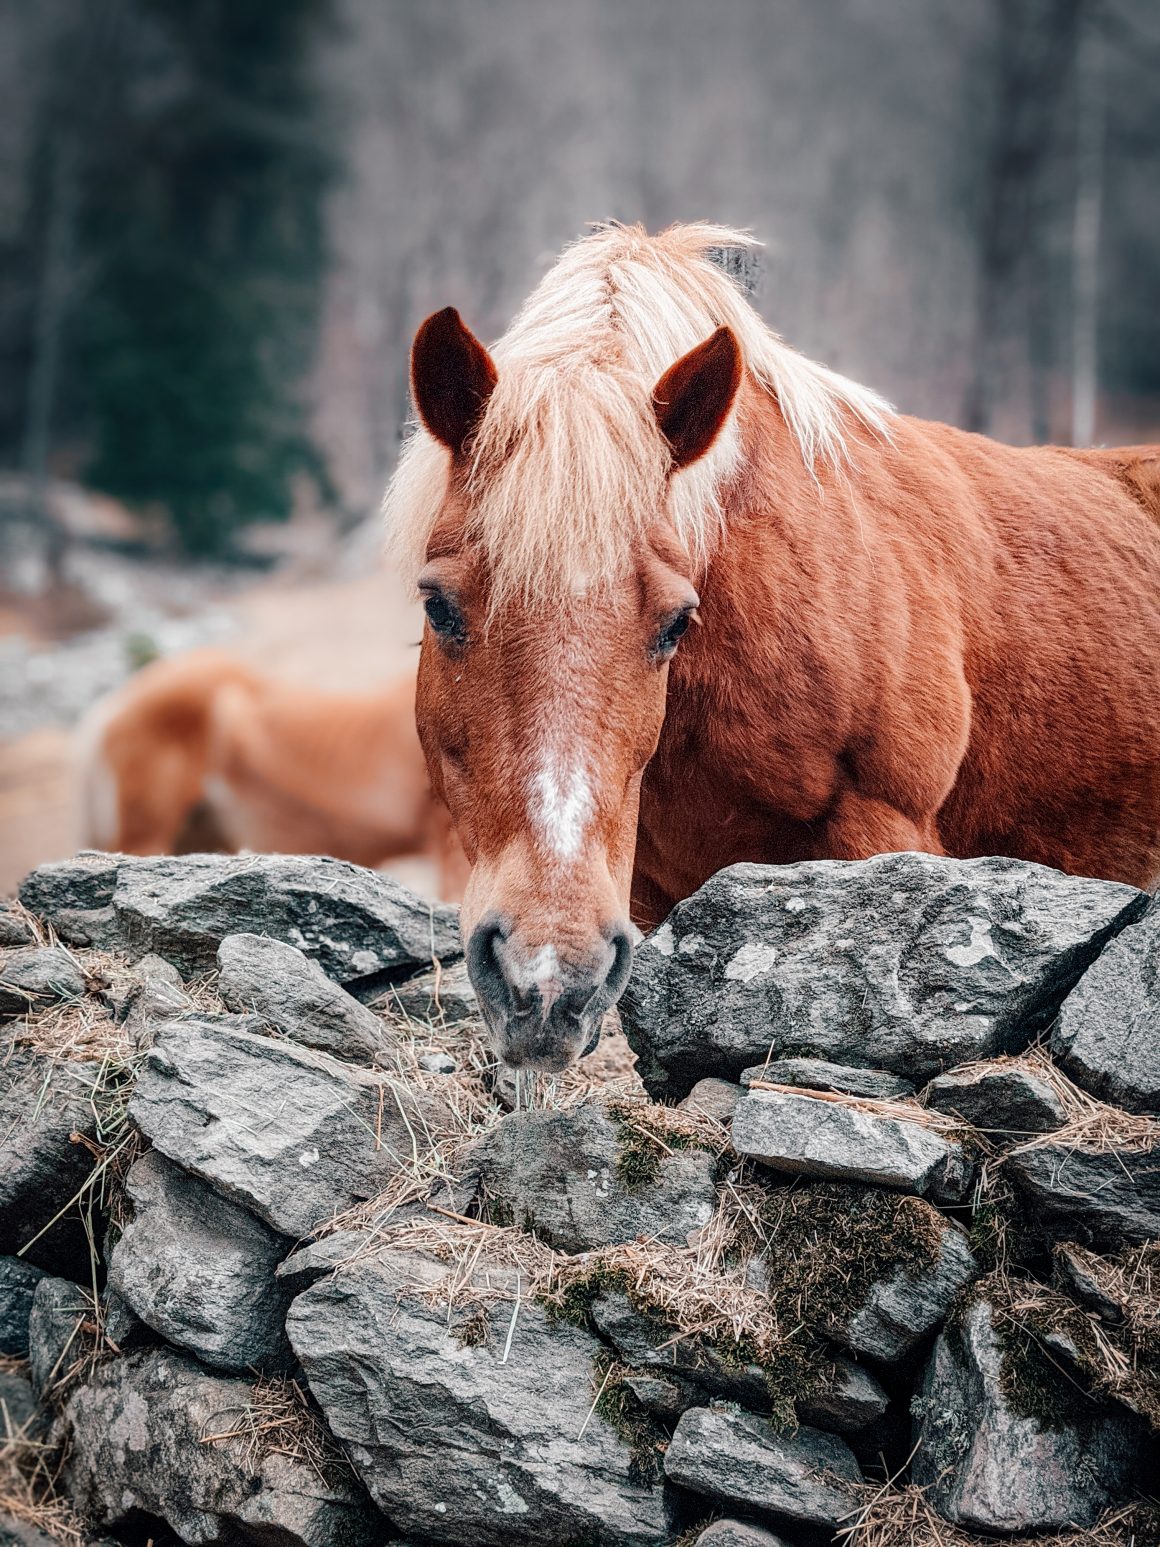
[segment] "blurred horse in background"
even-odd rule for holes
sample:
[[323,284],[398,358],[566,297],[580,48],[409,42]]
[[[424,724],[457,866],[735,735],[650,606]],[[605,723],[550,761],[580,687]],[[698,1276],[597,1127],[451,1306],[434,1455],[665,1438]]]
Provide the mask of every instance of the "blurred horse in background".
[[207,649],[152,663],[96,705],[81,726],[78,737],[82,842],[91,847],[141,854],[240,851],[326,854],[372,868],[418,857],[435,865],[440,894],[452,901],[461,896],[466,870],[446,809],[431,791],[414,717],[415,674],[407,673],[372,692],[337,695],[269,676],[225,652]]

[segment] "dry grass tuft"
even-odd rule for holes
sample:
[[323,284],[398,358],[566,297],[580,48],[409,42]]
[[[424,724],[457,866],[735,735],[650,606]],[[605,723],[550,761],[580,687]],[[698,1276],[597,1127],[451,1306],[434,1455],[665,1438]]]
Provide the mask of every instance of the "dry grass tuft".
[[44,1437],[38,1415],[34,1414],[22,1425],[17,1425],[5,1405],[0,1402],[0,1514],[32,1529],[40,1531],[65,1547],[85,1547],[90,1539],[89,1531],[68,1502],[57,1490],[64,1456],[59,1448]]
[[[988,1298],[993,1303],[1005,1345],[1016,1357],[1032,1349],[1077,1391],[1117,1401],[1147,1421],[1154,1431],[1160,1432],[1160,1242],[1127,1249],[1114,1258],[1104,1258],[1072,1246],[1105,1295],[1119,1307],[1124,1320],[1114,1326],[1058,1290],[1030,1280],[995,1273],[983,1283]],[[1049,1390],[1043,1403],[1045,1420],[1051,1422],[1055,1400]],[[1075,1353],[1065,1360],[1059,1338]]]
[[[890,1483],[878,1488],[864,1487],[864,1501],[846,1524],[840,1528],[835,1539],[843,1547],[993,1547],[994,1538],[980,1536],[951,1524],[939,1516],[930,1504],[923,1489],[913,1485],[898,1487]],[[1007,1547],[1154,1547],[1160,1539],[1160,1518],[1149,1505],[1133,1504],[1111,1509],[1094,1527],[1048,1535],[1003,1538]]]
[[224,1427],[201,1436],[201,1444],[225,1446],[246,1471],[257,1477],[266,1459],[275,1454],[307,1464],[324,1485],[350,1470],[349,1462],[296,1380],[280,1376],[261,1376],[255,1382],[248,1401]]
[[1034,1136],[1019,1146],[1021,1150],[1061,1145],[1096,1153],[1120,1151],[1148,1152],[1160,1141],[1160,1121],[1152,1117],[1131,1113],[1091,1096],[1072,1081],[1052,1060],[1044,1045],[1040,1042],[1021,1055],[1001,1057],[962,1067],[971,1071],[1008,1067],[1020,1068],[1048,1084],[1063,1106],[1067,1120],[1062,1128]]

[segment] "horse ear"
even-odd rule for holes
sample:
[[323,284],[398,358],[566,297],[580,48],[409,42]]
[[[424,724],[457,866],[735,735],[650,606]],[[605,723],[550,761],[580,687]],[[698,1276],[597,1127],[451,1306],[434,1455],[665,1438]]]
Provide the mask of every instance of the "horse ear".
[[411,386],[420,419],[433,436],[456,455],[460,454],[479,420],[497,380],[497,371],[487,350],[464,325],[454,307],[448,307],[426,319],[417,332],[411,352]]
[[659,426],[671,449],[675,468],[682,468],[696,461],[710,449],[727,418],[741,381],[742,363],[740,348],[731,329],[723,325],[708,339],[681,358],[663,374],[653,391],[653,404]]

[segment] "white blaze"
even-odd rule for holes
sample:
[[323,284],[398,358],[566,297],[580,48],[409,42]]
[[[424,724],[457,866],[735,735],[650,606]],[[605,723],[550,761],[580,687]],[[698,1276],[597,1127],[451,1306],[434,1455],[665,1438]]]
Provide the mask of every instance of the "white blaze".
[[579,854],[587,825],[593,813],[593,797],[587,770],[581,761],[568,763],[549,753],[542,760],[531,781],[529,811],[532,823],[549,849],[561,859],[573,859]]

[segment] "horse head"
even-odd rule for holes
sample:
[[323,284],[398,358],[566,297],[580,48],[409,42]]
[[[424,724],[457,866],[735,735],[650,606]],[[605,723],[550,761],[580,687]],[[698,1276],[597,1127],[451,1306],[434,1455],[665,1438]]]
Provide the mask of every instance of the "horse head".
[[412,350],[412,391],[418,415],[445,466],[417,580],[426,615],[418,678],[417,721],[433,784],[449,807],[472,868],[461,913],[469,972],[501,1057],[510,1065],[558,1071],[596,1045],[604,1012],[616,1002],[629,976],[634,935],[630,899],[641,778],[661,735],[670,662],[697,613],[697,558],[669,511],[671,481],[706,456],[728,421],[742,375],[741,351],[732,330],[723,326],[650,381],[626,364],[563,351],[555,360],[492,357],[449,307],[421,325]]

